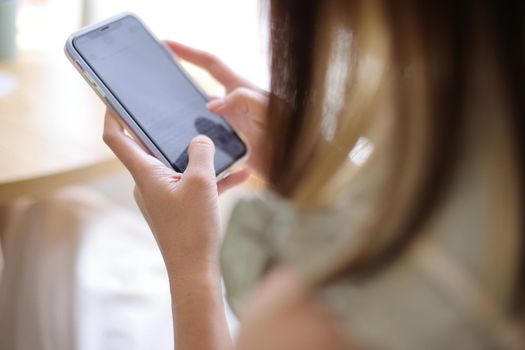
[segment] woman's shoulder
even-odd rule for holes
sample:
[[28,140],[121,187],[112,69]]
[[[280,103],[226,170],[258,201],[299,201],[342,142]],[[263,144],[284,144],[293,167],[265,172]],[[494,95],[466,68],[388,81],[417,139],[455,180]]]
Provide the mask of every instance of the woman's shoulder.
[[242,310],[243,327],[239,333],[237,344],[238,349],[341,349],[357,349],[355,342],[349,341],[347,336],[342,332],[338,324],[339,319],[333,311],[326,307],[325,303],[307,288],[295,270],[288,267],[277,267],[268,272],[251,295]]

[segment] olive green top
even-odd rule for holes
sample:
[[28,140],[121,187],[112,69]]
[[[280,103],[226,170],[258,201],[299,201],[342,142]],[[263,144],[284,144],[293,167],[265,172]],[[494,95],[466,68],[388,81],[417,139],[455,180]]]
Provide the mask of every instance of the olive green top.
[[[503,217],[495,216],[493,208],[495,186],[492,166],[499,167],[507,160],[492,158],[479,142],[472,142],[467,160],[459,168],[444,207],[434,215],[421,240],[392,265],[365,281],[340,279],[321,290],[322,299],[340,316],[342,330],[351,338],[371,349],[397,349],[401,350],[422,349],[524,349],[525,345],[522,338],[525,328],[507,317],[505,306],[508,302],[516,264],[515,238],[499,231],[494,238],[494,228]],[[283,263],[291,265],[305,277],[320,272],[333,259],[338,248],[345,244],[351,255],[352,239],[358,247],[360,228],[367,216],[367,199],[373,197],[375,189],[372,169],[364,168],[365,174],[345,192],[346,204],[305,214],[299,212],[288,202],[268,193],[239,201],[233,211],[222,248],[221,263],[229,303],[235,312],[241,308],[246,296],[264,273],[273,265]],[[504,188],[498,188],[496,194],[505,193]],[[483,136],[483,130],[475,131]]]

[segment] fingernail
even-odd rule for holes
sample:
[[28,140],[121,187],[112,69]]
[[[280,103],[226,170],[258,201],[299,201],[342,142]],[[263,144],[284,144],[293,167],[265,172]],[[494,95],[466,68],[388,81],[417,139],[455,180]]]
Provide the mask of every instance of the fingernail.
[[224,99],[220,98],[211,101],[207,103],[207,108],[210,110],[217,110],[221,108],[225,103]]
[[198,143],[213,144],[213,140],[207,136],[201,134],[196,136],[192,139],[192,143]]

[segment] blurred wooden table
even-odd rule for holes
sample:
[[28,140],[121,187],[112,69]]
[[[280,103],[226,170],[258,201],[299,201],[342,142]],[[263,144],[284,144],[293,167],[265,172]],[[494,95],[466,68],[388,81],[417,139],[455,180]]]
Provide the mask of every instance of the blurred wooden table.
[[22,53],[13,61],[0,63],[0,75],[14,81],[14,89],[6,94],[0,93],[0,202],[7,202],[24,195],[37,195],[46,193],[62,186],[83,181],[113,172],[122,168],[120,164],[101,140],[103,123],[104,105],[96,96],[60,52],[54,54],[34,53]]
[[[54,53],[21,53],[13,62],[0,62],[0,75],[14,78],[17,82],[15,88],[7,94],[0,93],[0,203],[4,203],[25,195],[41,195],[66,185],[82,182],[117,171],[123,167],[102,141],[103,119],[105,106],[69,63],[60,50]],[[218,96],[223,94],[223,88],[205,72],[190,65],[184,65],[208,94]]]

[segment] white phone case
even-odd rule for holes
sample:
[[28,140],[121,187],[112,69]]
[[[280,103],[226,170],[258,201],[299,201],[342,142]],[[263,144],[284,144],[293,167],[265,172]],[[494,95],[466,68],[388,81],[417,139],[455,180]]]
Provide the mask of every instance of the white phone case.
[[[126,12],[112,17],[103,21],[85,27],[71,35],[67,40],[65,47],[65,54],[73,65],[106,105],[111,108],[116,112],[127,127],[127,130],[135,137],[157,158],[168,167],[173,168],[168,160],[151,140],[149,136],[147,135],[115,97],[109,89],[85,61],[73,45],[73,40],[77,37],[105,26],[126,17],[131,16],[138,20],[151,35],[165,50],[166,54],[173,59],[173,54],[145,25],[143,21],[134,14]],[[249,151],[247,148],[245,155],[236,161],[229,167],[217,175],[217,181],[229,174],[229,170],[247,157]],[[175,63],[188,78],[201,94],[208,100],[210,99],[179,63],[175,61]]]

